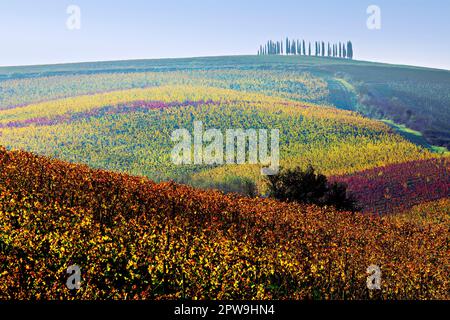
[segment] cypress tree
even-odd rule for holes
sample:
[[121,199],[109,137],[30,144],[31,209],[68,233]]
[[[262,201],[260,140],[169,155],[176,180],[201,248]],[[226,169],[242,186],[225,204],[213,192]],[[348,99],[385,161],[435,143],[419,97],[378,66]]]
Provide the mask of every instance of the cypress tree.
[[347,52],[348,58],[352,60],[353,58],[353,46],[351,41],[348,41],[347,46]]

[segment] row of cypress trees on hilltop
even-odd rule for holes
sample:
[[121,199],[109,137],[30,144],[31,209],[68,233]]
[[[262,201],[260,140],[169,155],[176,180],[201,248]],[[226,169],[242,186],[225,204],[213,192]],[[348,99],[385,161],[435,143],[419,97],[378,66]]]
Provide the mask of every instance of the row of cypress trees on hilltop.
[[291,40],[287,37],[285,41],[275,41],[269,40],[265,45],[261,45],[258,51],[258,55],[296,55],[313,56],[331,57],[349,59],[353,59],[354,54],[352,41],[335,43],[333,44],[329,42],[319,41],[314,41],[314,48],[312,43],[304,40]]

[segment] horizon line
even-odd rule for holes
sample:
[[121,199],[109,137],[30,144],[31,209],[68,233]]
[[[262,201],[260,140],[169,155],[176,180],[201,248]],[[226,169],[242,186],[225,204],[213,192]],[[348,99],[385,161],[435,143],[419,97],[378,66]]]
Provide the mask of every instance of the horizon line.
[[321,59],[329,59],[340,60],[348,62],[355,62],[379,64],[403,67],[407,67],[420,68],[441,71],[450,71],[450,69],[445,69],[445,67],[434,67],[419,65],[415,65],[401,64],[376,60],[366,60],[350,59],[335,57],[308,55],[269,55],[247,54],[232,54],[228,55],[216,55],[194,56],[185,56],[173,57],[141,58],[118,59],[106,60],[96,60],[74,61],[67,61],[51,63],[24,64],[22,65],[0,65],[0,69],[7,68],[36,67],[46,67],[68,65],[72,65],[94,63],[104,63],[140,61],[172,60],[195,59],[216,58],[239,57],[307,57]]

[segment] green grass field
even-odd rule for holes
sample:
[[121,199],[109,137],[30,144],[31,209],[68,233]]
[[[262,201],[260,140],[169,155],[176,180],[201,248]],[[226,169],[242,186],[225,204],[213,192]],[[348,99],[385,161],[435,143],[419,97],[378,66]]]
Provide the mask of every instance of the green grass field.
[[426,148],[435,153],[443,154],[447,154],[449,152],[446,147],[442,147],[431,145],[427,142],[422,133],[409,128],[404,125],[397,124],[391,120],[381,120],[393,128],[401,135],[408,140],[416,144]]

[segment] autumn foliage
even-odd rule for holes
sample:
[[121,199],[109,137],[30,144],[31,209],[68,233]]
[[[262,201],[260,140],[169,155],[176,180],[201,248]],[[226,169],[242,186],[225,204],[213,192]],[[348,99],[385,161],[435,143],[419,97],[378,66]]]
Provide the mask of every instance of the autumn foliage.
[[402,211],[410,208],[415,205],[445,198],[450,196],[450,156],[433,159],[412,161],[365,170],[351,175],[331,178],[334,181],[338,181],[347,184],[350,192],[354,195],[365,211],[380,214],[390,213]]
[[[0,299],[167,299],[174,298],[209,299],[449,299],[448,240],[448,220],[433,220],[426,224],[414,221],[335,211],[334,209],[283,203],[267,199],[252,199],[210,191],[203,191],[172,183],[156,184],[145,178],[91,169],[86,166],[72,164],[19,151],[6,151],[3,147],[0,151]],[[374,263],[382,269],[382,291],[369,291],[366,286],[366,268]],[[74,264],[80,265],[82,274],[82,288],[75,293],[65,287],[67,267]]]
[[234,183],[239,179],[254,181],[263,192],[262,179],[259,166],[175,166],[170,159],[174,145],[171,136],[175,129],[184,128],[192,133],[194,121],[202,121],[207,129],[225,130],[234,128],[249,129],[280,129],[280,164],[286,168],[305,167],[310,163],[320,172],[327,175],[345,175],[376,167],[413,160],[428,159],[436,155],[402,138],[381,122],[365,118],[357,113],[305,102],[298,102],[264,94],[206,87],[183,86],[165,86],[115,91],[42,102],[0,110],[0,144],[8,148],[21,149],[71,162],[87,164],[92,167],[148,177],[156,181],[174,180],[205,188],[209,187],[244,192],[245,183]]

